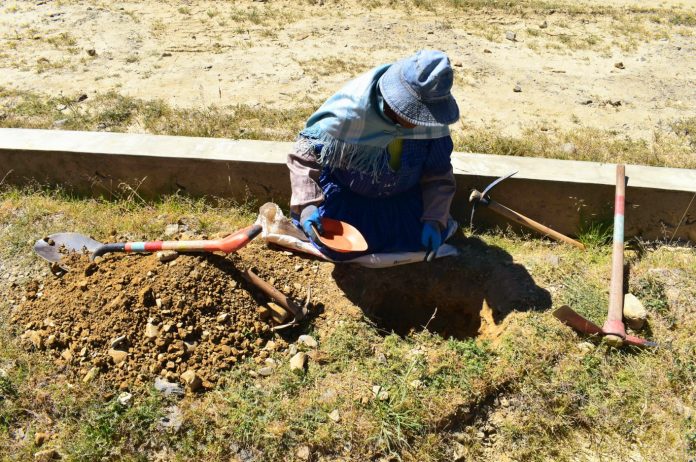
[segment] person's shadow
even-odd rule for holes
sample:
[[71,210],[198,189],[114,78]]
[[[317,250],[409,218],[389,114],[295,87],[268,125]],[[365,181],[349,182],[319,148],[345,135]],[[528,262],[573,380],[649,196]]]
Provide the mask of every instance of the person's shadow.
[[413,330],[427,329],[440,334],[445,338],[452,337],[459,339],[472,337],[482,334],[495,335],[497,327],[511,311],[545,310],[552,306],[550,293],[536,284],[523,265],[514,263],[510,254],[498,247],[490,246],[475,237],[465,238],[461,236],[455,244],[461,251],[460,256],[437,259],[429,263],[412,264],[383,269],[373,269],[350,265],[336,265],[333,275],[338,286],[343,290],[347,297],[384,331],[404,335]]

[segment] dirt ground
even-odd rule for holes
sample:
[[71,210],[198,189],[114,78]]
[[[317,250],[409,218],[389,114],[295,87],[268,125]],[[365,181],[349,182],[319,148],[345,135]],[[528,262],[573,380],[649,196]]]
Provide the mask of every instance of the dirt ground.
[[[671,1],[560,2],[556,10],[529,2],[529,7],[502,9],[453,9],[444,2],[388,3],[266,1],[212,2],[137,1],[112,3],[64,0],[35,2],[19,0],[0,5],[0,86],[48,93],[93,95],[111,90],[144,99],[159,99],[181,107],[242,104],[287,108],[307,101],[318,105],[349,78],[374,65],[399,59],[421,48],[439,48],[448,53],[456,67],[455,94],[462,108],[461,127],[499,127],[503,133],[514,135],[527,128],[542,129],[588,127],[612,130],[630,137],[651,138],[655,130],[675,120],[695,115],[696,88],[692,79],[696,66],[696,43],[692,19],[695,7]],[[516,33],[514,40],[506,39],[506,32]]]
[[236,254],[226,257],[222,254],[181,255],[171,262],[162,262],[153,254],[111,254],[92,264],[86,255],[69,254],[62,263],[71,271],[34,279],[18,289],[25,293],[10,318],[27,350],[46,351],[55,363],[79,380],[90,381],[99,376],[123,391],[152,383],[158,378],[185,385],[195,373],[194,391],[202,391],[223,384],[221,373],[250,358],[261,367],[273,351],[286,352],[291,339],[284,338],[282,331],[273,332],[271,327],[280,324],[267,316],[269,299],[245,281],[240,272],[250,268],[301,305],[304,301],[311,315],[306,322],[321,331],[327,320],[366,315],[381,329],[404,335],[423,326],[446,337],[495,339],[506,326],[502,321],[512,311],[541,310],[551,306],[550,293],[536,285],[523,266],[512,263],[509,254],[488,255],[478,239],[466,239],[463,255],[426,264],[378,270],[330,264],[270,247],[257,240]]

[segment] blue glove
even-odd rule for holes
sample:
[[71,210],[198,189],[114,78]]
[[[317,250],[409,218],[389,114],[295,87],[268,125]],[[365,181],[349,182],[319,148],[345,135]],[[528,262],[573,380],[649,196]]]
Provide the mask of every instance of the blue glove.
[[313,225],[320,234],[324,234],[318,209],[315,205],[311,205],[304,208],[301,213],[300,219],[300,223],[306,235],[313,241],[318,241],[318,237],[312,228]]
[[421,237],[421,242],[427,251],[437,250],[441,246],[442,242],[442,238],[439,224],[434,221],[425,221],[423,225]]

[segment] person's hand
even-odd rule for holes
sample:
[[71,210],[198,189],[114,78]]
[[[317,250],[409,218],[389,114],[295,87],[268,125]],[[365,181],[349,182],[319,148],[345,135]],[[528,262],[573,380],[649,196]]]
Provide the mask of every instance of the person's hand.
[[301,213],[300,219],[300,223],[306,235],[313,241],[318,241],[318,237],[313,228],[314,226],[319,234],[323,234],[323,230],[318,208],[313,205],[311,205],[304,208]]
[[442,242],[442,238],[439,223],[435,221],[429,221],[424,221],[423,225],[421,237],[421,244],[425,247],[426,251],[432,251],[436,250],[441,246]]

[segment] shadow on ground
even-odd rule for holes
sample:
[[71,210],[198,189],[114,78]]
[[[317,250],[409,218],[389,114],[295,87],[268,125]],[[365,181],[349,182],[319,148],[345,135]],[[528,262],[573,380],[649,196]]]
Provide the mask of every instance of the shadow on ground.
[[438,259],[430,263],[413,264],[384,269],[372,269],[349,265],[337,265],[333,273],[336,283],[346,296],[383,330],[404,335],[413,329],[420,330],[425,327],[446,337],[465,338],[492,333],[511,311],[547,310],[552,304],[550,294],[536,284],[524,266],[514,263],[512,256],[501,248],[487,245],[477,237],[460,238],[456,245],[461,249],[461,256]]

